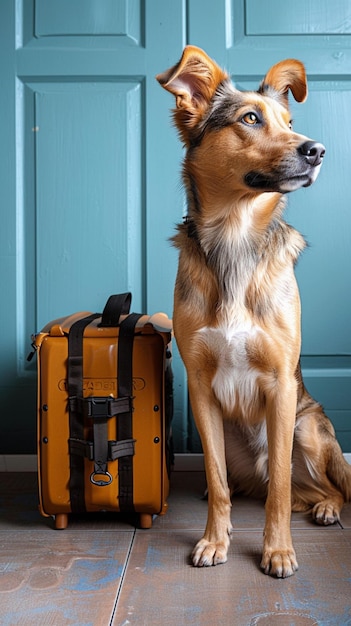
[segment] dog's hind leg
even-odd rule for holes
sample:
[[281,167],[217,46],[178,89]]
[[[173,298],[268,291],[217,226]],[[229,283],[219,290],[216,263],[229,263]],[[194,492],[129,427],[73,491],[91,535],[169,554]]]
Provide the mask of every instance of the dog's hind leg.
[[345,461],[340,447],[335,437],[334,427],[324,414],[322,408],[305,391],[305,402],[304,411],[299,412],[295,435],[293,457],[293,474],[292,483],[295,502],[299,502],[312,511],[312,516],[316,523],[323,525],[330,525],[340,520],[340,515],[344,502],[351,500],[351,466]]
[[196,545],[192,554],[192,560],[194,565],[199,567],[215,565],[226,562],[232,527],[230,517],[231,504],[227,478],[222,412],[218,404],[213,397],[210,384],[201,384],[201,376],[188,377],[189,391],[191,404],[195,420],[200,436],[204,453],[206,475],[208,491],[208,517],[204,536]]

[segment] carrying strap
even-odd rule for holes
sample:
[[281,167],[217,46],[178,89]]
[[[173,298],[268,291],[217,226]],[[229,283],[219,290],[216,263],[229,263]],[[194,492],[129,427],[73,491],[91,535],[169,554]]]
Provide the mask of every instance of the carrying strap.
[[102,315],[101,322],[99,325],[101,327],[115,327],[119,326],[119,319],[122,314],[128,314],[130,310],[131,300],[131,293],[127,291],[127,293],[112,295],[109,298],[104,308]]
[[[83,339],[84,329],[95,319],[101,314],[92,314],[74,323],[70,330],[68,338],[68,371],[67,378],[69,402],[69,418],[70,440],[83,440],[84,434],[84,424],[79,413],[77,399],[83,397]],[[70,481],[69,486],[70,492],[71,508],[72,512],[82,512],[86,511],[84,493],[84,458],[74,454],[70,454]]]
[[[118,398],[130,398],[131,401],[128,412],[118,414],[117,437],[118,441],[131,440],[133,437],[132,409],[133,385],[133,346],[135,331],[135,327],[139,318],[143,315],[132,313],[121,323],[119,332],[117,365],[118,379]],[[119,482],[119,511],[130,512],[134,510],[133,497],[133,456],[127,455],[120,459],[118,472]]]

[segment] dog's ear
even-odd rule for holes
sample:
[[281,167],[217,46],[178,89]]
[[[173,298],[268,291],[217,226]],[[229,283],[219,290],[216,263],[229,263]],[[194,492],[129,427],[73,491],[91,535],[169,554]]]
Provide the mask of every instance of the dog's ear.
[[184,50],[179,63],[163,73],[155,76],[161,85],[176,97],[176,108],[174,112],[174,121],[185,143],[189,144],[193,129],[202,118],[220,82],[227,78],[227,74],[202,50],[194,46],[187,46]]
[[277,93],[282,99],[284,105],[288,107],[288,93],[290,89],[294,97],[297,102],[304,102],[307,97],[307,80],[304,66],[300,61],[293,59],[287,59],[276,64],[268,71],[259,88],[259,92],[263,94],[272,95],[272,90]]

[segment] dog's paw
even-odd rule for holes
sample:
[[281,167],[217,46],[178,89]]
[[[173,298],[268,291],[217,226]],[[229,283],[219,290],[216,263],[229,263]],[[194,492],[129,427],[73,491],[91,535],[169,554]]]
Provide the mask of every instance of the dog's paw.
[[220,542],[210,542],[205,539],[201,539],[196,545],[192,553],[191,557],[193,565],[197,567],[206,567],[221,564],[227,562],[227,557],[228,545]]
[[312,516],[316,523],[323,525],[331,525],[341,520],[340,519],[339,507],[330,500],[325,500],[315,505],[312,511]]
[[281,551],[264,552],[262,557],[261,566],[265,574],[277,577],[278,578],[286,578],[293,575],[298,568],[296,557],[294,550],[290,549],[291,550],[279,550]]

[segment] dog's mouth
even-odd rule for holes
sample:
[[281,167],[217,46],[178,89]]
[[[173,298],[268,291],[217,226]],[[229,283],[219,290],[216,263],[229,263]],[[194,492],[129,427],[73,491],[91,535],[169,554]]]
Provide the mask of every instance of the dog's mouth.
[[281,181],[279,187],[282,192],[288,192],[296,190],[302,187],[306,188],[313,184],[318,174],[318,171],[315,176],[307,175],[298,176],[290,178],[285,181]]
[[323,144],[315,142],[311,140],[306,140],[296,150],[294,154],[287,155],[280,164],[269,172],[265,173],[255,170],[250,171],[245,175],[244,180],[246,185],[253,190],[286,193],[299,189],[302,187],[308,187],[315,182],[320,170],[325,153],[325,148]]
[[245,184],[251,189],[259,191],[274,192],[287,193],[304,187],[308,187],[314,183],[319,173],[320,165],[308,171],[296,175],[290,175],[287,173],[277,171],[271,174],[266,174],[256,171],[252,171],[245,175]]

